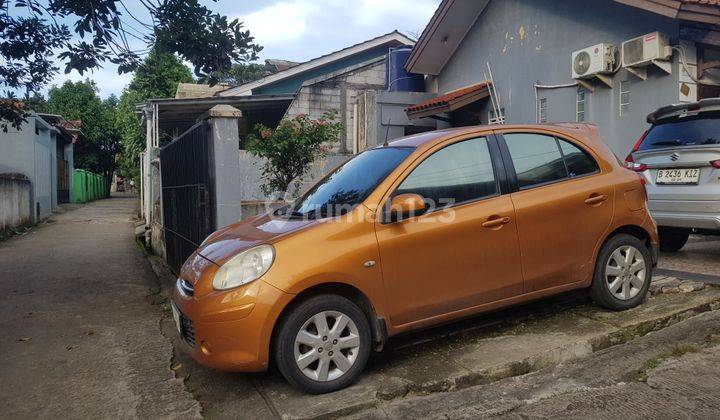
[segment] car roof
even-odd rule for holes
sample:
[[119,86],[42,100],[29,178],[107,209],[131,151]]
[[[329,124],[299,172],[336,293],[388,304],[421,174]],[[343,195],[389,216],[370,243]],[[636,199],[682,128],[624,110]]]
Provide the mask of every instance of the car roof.
[[544,129],[564,133],[573,137],[578,136],[584,138],[589,131],[597,131],[597,129],[593,124],[583,123],[546,123],[544,124],[526,124],[473,126],[445,129],[422,133],[400,138],[388,142],[388,147],[410,147],[417,148],[423,146],[430,146],[443,141],[447,139],[468,134],[498,131],[518,131]]

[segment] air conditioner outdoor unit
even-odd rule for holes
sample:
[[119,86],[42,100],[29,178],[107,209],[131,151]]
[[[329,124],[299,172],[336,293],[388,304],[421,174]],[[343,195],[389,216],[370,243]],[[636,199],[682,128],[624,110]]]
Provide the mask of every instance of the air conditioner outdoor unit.
[[599,75],[608,74],[613,72],[615,66],[617,51],[616,47],[611,44],[605,43],[596,45],[577,51],[572,54],[572,77],[575,79],[585,79],[595,77]]
[[641,67],[656,63],[658,61],[666,61],[672,58],[672,50],[666,36],[659,32],[654,32],[623,42],[622,45],[622,63],[623,67]]

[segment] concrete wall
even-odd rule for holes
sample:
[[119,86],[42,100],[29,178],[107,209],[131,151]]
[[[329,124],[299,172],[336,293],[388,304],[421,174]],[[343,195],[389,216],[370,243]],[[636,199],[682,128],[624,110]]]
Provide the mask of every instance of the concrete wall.
[[30,201],[31,195],[31,183],[25,176],[17,174],[0,174],[0,231],[25,225],[31,223]]
[[[264,202],[269,199],[262,191],[260,187],[264,182],[262,177],[261,166],[263,161],[244,150],[240,150],[240,181],[238,185],[240,189],[241,200],[245,206],[256,206],[251,202]],[[316,161],[312,166],[308,174],[301,182],[300,190],[302,193],[324,175],[351,157],[351,155],[345,154],[329,154],[326,158]],[[243,212],[243,218],[248,216]]]
[[353,152],[354,139],[354,104],[359,93],[367,89],[384,90],[386,85],[386,59],[376,59],[372,64],[361,65],[353,70],[342,69],[337,73],[330,73],[322,78],[309,81],[300,89],[287,111],[286,118],[293,117],[299,114],[307,114],[312,118],[318,118],[326,112],[333,111],[337,112],[337,120],[343,123],[345,128],[338,144],[332,145],[334,152],[339,153]]
[[355,135],[358,139],[358,152],[384,143],[386,139],[390,141],[409,134],[408,129],[434,130],[443,126],[438,126],[438,121],[430,118],[409,120],[404,110],[408,107],[435,97],[434,93],[408,92],[365,91],[358,94],[356,113],[358,117],[355,128]]
[[[482,81],[486,62],[491,64],[497,89],[509,123],[536,122],[536,106],[533,87],[535,82],[547,85],[571,83],[571,55],[573,51],[604,42],[612,43],[619,47],[623,41],[654,31],[661,31],[669,37],[673,45],[678,43],[679,29],[677,21],[652,13],[606,0],[565,1],[547,0],[504,0],[491,1],[437,79],[440,94],[454,89]],[[622,69],[613,77],[613,89],[601,87],[586,95],[586,121],[597,124],[605,140],[619,156],[624,157],[637,139],[647,127],[645,116],[659,106],[679,102],[679,64],[675,57],[672,75],[663,74],[659,69],[651,69],[648,80],[643,81]],[[540,97],[548,100],[548,121],[576,121],[576,88],[541,91]],[[630,109],[621,116],[619,110],[620,84],[623,80],[629,83],[631,100]],[[486,116],[490,108],[489,102],[484,110],[482,123],[487,123]]]
[[32,221],[37,221],[50,216],[53,207],[57,206],[56,197],[56,179],[57,173],[55,169],[56,164],[55,159],[56,150],[55,137],[51,130],[36,116],[32,116],[17,130],[8,126],[8,133],[0,132],[0,173],[17,173],[25,175],[31,182],[32,196],[31,209]]

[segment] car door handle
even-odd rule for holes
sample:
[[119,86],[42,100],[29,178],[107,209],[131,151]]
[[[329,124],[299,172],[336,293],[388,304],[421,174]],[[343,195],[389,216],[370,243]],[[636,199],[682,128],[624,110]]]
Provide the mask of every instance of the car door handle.
[[590,197],[585,200],[586,204],[591,206],[600,204],[606,201],[608,197],[604,194],[592,194]]
[[487,228],[497,228],[502,226],[510,222],[511,218],[506,216],[504,217],[499,217],[495,216],[497,217],[492,217],[488,218],[488,220],[483,223],[482,222],[482,227]]

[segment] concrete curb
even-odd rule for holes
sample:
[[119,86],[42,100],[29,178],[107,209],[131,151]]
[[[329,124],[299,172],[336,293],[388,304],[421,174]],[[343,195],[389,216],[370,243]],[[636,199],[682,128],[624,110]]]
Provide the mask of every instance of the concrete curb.
[[[377,407],[385,402],[410,395],[423,395],[457,390],[522,375],[590,355],[598,351],[627,342],[635,338],[657,331],[704,312],[720,309],[720,288],[708,288],[703,291],[691,293],[653,296],[642,306],[626,312],[608,312],[589,304],[550,316],[523,332],[481,339],[464,347],[431,353],[429,357],[419,356],[410,360],[399,360],[398,364],[411,366],[406,372],[396,366],[367,374],[354,386],[331,394],[313,396],[302,394],[275,378],[266,378],[264,386],[271,402],[284,419],[331,418],[346,416]],[[572,326],[583,325],[576,332],[568,334],[558,331]],[[462,357],[461,353],[469,351],[477,357]],[[503,361],[486,363],[485,359],[494,357]],[[501,353],[504,348],[504,354],[491,354],[491,349]]]

